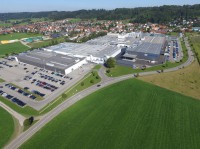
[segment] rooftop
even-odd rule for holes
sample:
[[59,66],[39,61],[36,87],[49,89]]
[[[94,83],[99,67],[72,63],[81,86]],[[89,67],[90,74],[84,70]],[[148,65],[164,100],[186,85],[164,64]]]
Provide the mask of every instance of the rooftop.
[[35,50],[26,53],[22,53],[17,56],[18,59],[24,61],[29,62],[29,64],[34,64],[36,63],[42,66],[48,66],[60,69],[66,69],[77,63],[79,61],[83,59],[80,59],[64,55],[54,53],[41,50]]
[[148,36],[143,37],[146,38],[142,41],[141,39],[141,41],[137,41],[132,44],[132,46],[131,46],[126,50],[129,52],[135,52],[146,53],[159,55],[162,49],[164,43],[166,39],[165,37],[162,37]]
[[92,56],[101,58],[107,55],[108,56],[109,56],[115,53],[115,52],[120,49],[117,46],[118,41],[118,37],[116,36],[112,36],[108,35],[106,36],[97,38],[89,41],[85,43],[63,43],[53,46],[46,48],[45,49],[45,50],[52,51],[58,53],[69,55],[80,56],[86,57],[92,55]]

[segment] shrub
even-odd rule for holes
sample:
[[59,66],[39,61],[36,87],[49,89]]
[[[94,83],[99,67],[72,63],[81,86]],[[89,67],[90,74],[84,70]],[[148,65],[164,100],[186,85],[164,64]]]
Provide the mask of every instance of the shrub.
[[110,69],[107,69],[106,72],[109,73],[110,73]]
[[66,94],[62,94],[62,98],[64,99],[68,97],[67,96]]
[[90,83],[94,83],[94,80],[90,80]]
[[81,86],[84,86],[84,82],[81,82]]

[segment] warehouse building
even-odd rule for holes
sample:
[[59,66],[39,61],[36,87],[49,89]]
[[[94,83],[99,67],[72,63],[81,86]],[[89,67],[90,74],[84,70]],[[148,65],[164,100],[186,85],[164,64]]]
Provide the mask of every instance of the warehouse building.
[[67,75],[68,74],[74,70],[80,67],[85,64],[87,64],[87,62],[85,58],[79,58],[71,57],[66,55],[58,54],[53,52],[49,52],[42,50],[33,50],[35,51],[31,51],[23,53],[22,53],[15,57],[16,61],[25,63],[49,70]]
[[166,39],[167,38],[163,37],[145,36],[141,41],[137,41],[132,44],[132,46],[128,47],[126,50],[125,54],[123,56],[124,59],[134,60],[135,61],[140,60],[149,61],[151,63],[158,63],[160,61],[160,57],[163,53],[166,46]]

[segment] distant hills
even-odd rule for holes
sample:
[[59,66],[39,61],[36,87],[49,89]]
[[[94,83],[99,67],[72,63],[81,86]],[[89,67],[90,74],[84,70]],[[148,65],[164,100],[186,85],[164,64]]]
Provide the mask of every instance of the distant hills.
[[181,6],[171,5],[167,5],[156,7],[149,7],[127,8],[118,8],[113,10],[97,9],[88,10],[68,11],[60,11],[38,12],[32,12],[10,13],[0,13],[0,20],[20,19],[35,18],[43,18],[41,17],[48,18],[54,20],[58,20],[68,18],[76,18],[87,19],[108,20],[122,20],[129,19],[137,23],[144,23],[150,21],[148,22],[157,23],[163,23],[168,22],[175,19],[175,20],[180,19],[193,19],[199,17],[200,17],[200,4],[195,4],[197,5],[185,5]]

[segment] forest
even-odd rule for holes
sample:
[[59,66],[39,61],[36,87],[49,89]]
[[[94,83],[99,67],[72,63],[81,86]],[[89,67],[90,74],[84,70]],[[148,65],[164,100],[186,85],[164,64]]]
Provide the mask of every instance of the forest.
[[148,22],[157,23],[165,23],[173,20],[180,19],[194,19],[200,17],[200,4],[195,4],[197,5],[185,5],[181,6],[173,5],[167,5],[156,7],[149,7],[127,8],[118,8],[113,10],[97,9],[88,10],[68,11],[60,11],[38,12],[32,12],[10,13],[0,13],[0,20],[4,21],[12,19],[19,19],[38,18],[42,18],[40,17],[47,18],[53,20],[59,20],[69,18],[91,19],[104,20],[125,20],[129,19],[131,21],[129,22],[142,23]]

